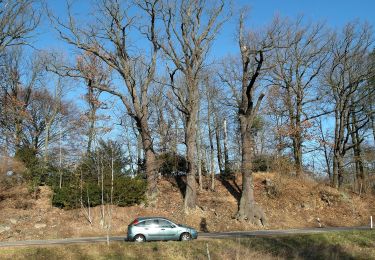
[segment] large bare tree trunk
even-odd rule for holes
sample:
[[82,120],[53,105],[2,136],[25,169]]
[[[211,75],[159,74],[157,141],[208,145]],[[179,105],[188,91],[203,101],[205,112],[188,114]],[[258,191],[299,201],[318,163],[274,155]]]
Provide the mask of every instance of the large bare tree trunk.
[[199,110],[201,109],[198,109],[197,124],[197,138],[196,142],[197,156],[198,178],[199,188],[201,192],[203,190],[202,171],[202,165],[201,141],[201,137],[200,126],[201,128],[200,121],[200,114]]
[[239,208],[237,215],[238,219],[242,220],[246,219],[250,221],[251,223],[259,225],[266,225],[266,220],[265,215],[263,211],[259,206],[255,204],[254,193],[254,188],[252,172],[252,150],[253,146],[251,133],[249,130],[252,124],[252,120],[241,116],[240,121],[241,132],[242,152],[241,170],[242,174],[242,191]]
[[144,111],[144,116],[139,120],[137,116],[136,122],[141,139],[141,142],[144,153],[145,159],[144,161],[145,165],[145,171],[147,179],[148,186],[147,187],[147,199],[151,206],[155,206],[157,193],[158,192],[157,185],[158,176],[157,171],[158,170],[156,162],[156,155],[154,150],[153,145],[152,139],[147,120],[148,116],[147,111]]
[[213,135],[213,131],[211,123],[211,114],[212,110],[211,107],[211,102],[208,87],[207,85],[207,107],[208,105],[207,119],[209,139],[210,151],[210,165],[211,185],[211,190],[214,190],[215,188],[215,181],[214,162],[214,152]]
[[185,197],[184,202],[185,210],[194,209],[196,205],[196,198],[197,194],[196,187],[196,175],[197,171],[195,163],[196,145],[196,115],[196,109],[193,109],[191,118],[190,116],[186,116],[186,128],[185,137],[187,149],[187,179]]
[[[273,45],[273,37],[276,37],[277,27],[272,27],[272,39],[268,39],[269,33],[259,42],[255,39],[245,38],[243,25],[244,13],[242,13],[240,18],[239,27],[239,44],[241,56],[241,75],[237,76],[241,78],[240,99],[238,99],[238,117],[240,124],[242,155],[241,165],[242,181],[242,191],[237,218],[239,220],[248,220],[255,224],[266,225],[266,218],[264,213],[260,206],[255,203],[254,194],[254,186],[252,176],[252,168],[253,140],[251,129],[260,107],[264,94],[261,92],[255,102],[255,95],[261,73],[264,69],[264,54],[271,50]],[[235,90],[236,83],[230,87]]]

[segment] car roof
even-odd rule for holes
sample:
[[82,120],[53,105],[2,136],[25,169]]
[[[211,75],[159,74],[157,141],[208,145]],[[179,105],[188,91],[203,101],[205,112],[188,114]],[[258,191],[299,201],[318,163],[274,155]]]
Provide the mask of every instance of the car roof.
[[170,221],[172,221],[164,217],[137,217],[138,221],[148,220],[153,219],[161,219]]

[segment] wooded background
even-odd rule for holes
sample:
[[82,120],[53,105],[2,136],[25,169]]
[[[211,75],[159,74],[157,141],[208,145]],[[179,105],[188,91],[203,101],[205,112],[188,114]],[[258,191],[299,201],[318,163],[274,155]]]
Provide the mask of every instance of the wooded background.
[[[242,174],[242,193],[237,218],[264,224],[266,219],[262,210],[256,205],[253,193],[252,171],[281,171],[296,176],[308,175],[329,182],[335,188],[349,187],[357,193],[375,192],[375,60],[373,27],[365,22],[353,21],[338,29],[334,29],[319,21],[309,21],[302,16],[296,18],[278,17],[262,28],[255,28],[247,22],[247,16],[252,14],[245,9],[235,10],[228,1],[169,0],[136,0],[132,1],[102,0],[95,2],[95,14],[85,18],[75,15],[73,3],[66,2],[66,17],[60,17],[49,9],[48,4],[30,0],[0,0],[0,141],[3,178],[16,175],[19,181],[28,181],[35,186],[43,184],[51,185],[60,196],[75,196],[76,201],[65,207],[111,203],[130,205],[146,199],[151,207],[157,198],[159,177],[186,176],[184,208],[188,211],[196,207],[197,189],[215,189],[215,178],[229,178],[238,173]],[[49,21],[53,31],[58,33],[59,39],[73,50],[69,53],[50,49],[30,51],[39,25],[44,20]],[[224,24],[230,19],[236,19],[233,35],[237,42],[237,49],[233,55],[211,58],[211,50]],[[89,190],[98,195],[87,201]],[[133,192],[131,196],[124,199],[122,194]]]

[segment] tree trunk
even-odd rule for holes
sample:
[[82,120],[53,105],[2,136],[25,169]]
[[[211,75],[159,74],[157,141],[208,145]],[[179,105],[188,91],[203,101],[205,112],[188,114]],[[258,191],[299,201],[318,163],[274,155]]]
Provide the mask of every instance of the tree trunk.
[[370,113],[370,119],[372,127],[373,136],[373,140],[375,144],[375,113]]
[[191,209],[195,209],[196,205],[196,168],[195,164],[196,144],[196,118],[197,108],[191,110],[191,114],[186,114],[186,128],[185,137],[187,148],[187,179],[185,197],[184,202],[184,206],[186,212]]
[[293,140],[293,149],[294,161],[296,173],[297,176],[300,176],[302,172],[302,147],[300,135],[298,132],[294,137]]
[[228,145],[228,141],[227,128],[227,121],[225,117],[224,119],[223,125],[224,131],[224,161],[225,159],[224,166],[224,170],[227,174],[228,173],[230,169],[229,164]]
[[145,157],[145,171],[147,179],[147,198],[150,206],[155,206],[158,190],[157,188],[158,172],[156,161],[156,157],[155,152],[153,148],[153,144],[150,131],[148,125],[147,116],[146,116],[136,118],[141,118],[141,120],[136,120],[138,128],[139,133],[141,138],[142,146],[145,153],[144,155]]
[[220,126],[218,120],[216,112],[214,115],[215,131],[216,143],[217,149],[217,153],[218,165],[221,176],[224,173],[223,168],[223,163],[221,147],[220,132]]
[[240,119],[241,134],[242,150],[242,163],[241,167],[242,179],[242,194],[240,202],[239,209],[237,215],[237,219],[242,220],[248,220],[252,223],[258,225],[266,225],[266,220],[265,215],[263,211],[259,206],[255,204],[254,195],[254,189],[252,171],[252,142],[251,133],[249,130],[252,124],[248,118],[242,117]]
[[294,107],[294,103],[292,99],[293,95],[293,88],[289,85],[287,85],[286,90],[286,105],[288,110],[288,114],[290,123],[290,129],[291,133],[290,136],[292,140],[293,150],[294,168],[298,177],[302,171],[302,148],[301,125],[301,115],[302,107],[299,93],[297,93],[296,102],[296,107]]
[[339,189],[343,181],[343,160],[342,156],[339,151],[334,151],[333,160],[333,168],[332,185],[334,188]]
[[214,150],[213,137],[213,133],[211,125],[211,120],[210,113],[211,115],[210,106],[210,101],[208,101],[208,119],[207,117],[208,123],[209,140],[210,144],[210,166],[211,184],[211,190],[214,190],[215,188],[215,180],[214,163]]
[[357,192],[361,194],[365,187],[364,183],[365,179],[364,169],[362,157],[361,142],[360,137],[358,131],[357,120],[356,115],[354,109],[351,114],[352,124],[353,129],[351,131],[351,136],[353,144],[353,150],[355,166],[356,176],[356,180]]
[[201,151],[201,144],[200,125],[200,115],[199,110],[198,108],[197,119],[197,135],[196,140],[197,158],[198,176],[198,180],[200,192],[201,191],[203,190],[202,175],[202,170]]
[[340,189],[342,187],[344,180],[344,162],[343,157],[340,153],[340,157],[339,155],[337,163],[338,175],[338,188]]
[[321,118],[319,121],[319,128],[321,136],[322,143],[326,166],[327,168],[327,172],[330,182],[332,183],[333,178],[331,170],[330,160],[329,153],[327,146],[326,137],[325,137],[323,128]]

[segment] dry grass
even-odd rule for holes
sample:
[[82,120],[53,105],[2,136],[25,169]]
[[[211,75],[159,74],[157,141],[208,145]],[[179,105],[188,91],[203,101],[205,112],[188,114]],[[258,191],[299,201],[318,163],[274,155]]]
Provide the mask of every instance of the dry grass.
[[[338,191],[308,178],[299,178],[272,173],[259,173],[254,175],[256,201],[264,208],[269,220],[266,228],[270,229],[312,227],[318,227],[316,219],[319,218],[322,224],[328,226],[349,226],[368,225],[370,215],[375,216],[375,196],[367,194],[361,197],[351,192]],[[174,179],[163,179],[159,181],[160,194],[156,208],[146,208],[141,205],[129,207],[113,207],[112,235],[124,235],[128,224],[135,218],[139,216],[162,216],[167,217],[177,222],[186,224],[207,232],[235,230],[251,230],[260,228],[245,222],[239,222],[233,219],[237,209],[242,177],[238,176],[235,180],[224,181],[216,180],[216,191],[204,190],[198,193],[198,209],[187,215],[182,211],[183,197],[178,185]],[[86,219],[81,209],[65,211],[51,206],[51,190],[47,187],[40,187],[37,199],[32,198],[29,190],[24,186],[18,186],[7,190],[0,191],[0,225],[8,225],[11,230],[0,233],[0,240],[9,241],[31,239],[60,238],[90,236],[100,236],[106,234],[106,230],[100,225],[100,207],[92,208],[93,222],[91,226]],[[270,197],[267,193],[263,182],[267,177],[277,186],[278,192],[277,197]],[[35,228],[35,224],[46,224],[45,228]]]
[[260,259],[264,260],[273,259],[375,259],[375,231],[362,231],[360,232],[335,232],[322,234],[306,235],[294,235],[270,237],[226,239],[201,240],[188,242],[151,242],[142,244],[118,242],[111,242],[109,246],[104,243],[85,245],[50,246],[42,247],[14,248],[0,249],[0,259],[7,259],[125,259],[208,259],[208,254],[213,260],[218,259],[222,260],[231,259],[235,260],[240,259]]

